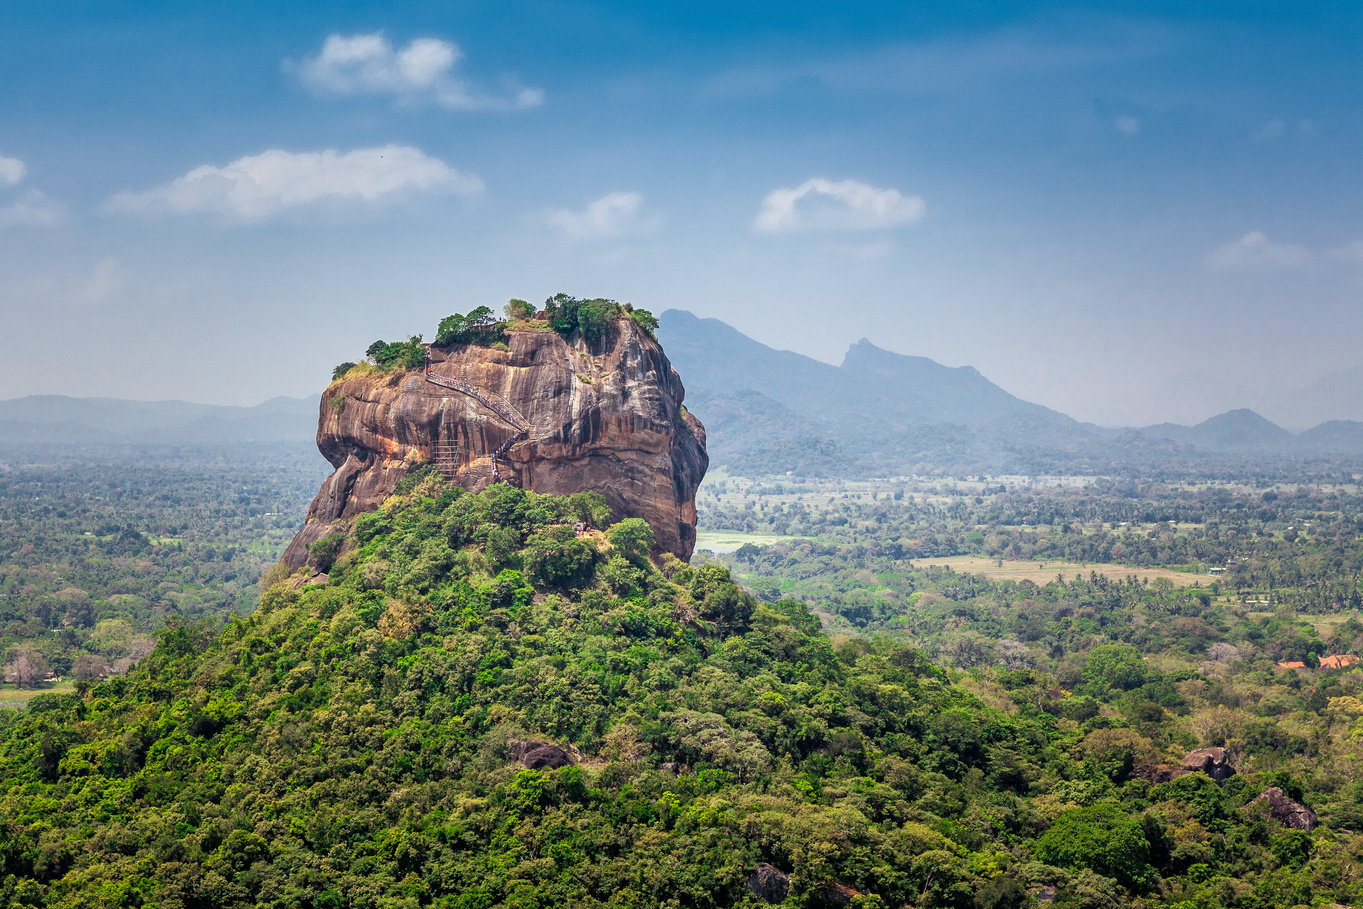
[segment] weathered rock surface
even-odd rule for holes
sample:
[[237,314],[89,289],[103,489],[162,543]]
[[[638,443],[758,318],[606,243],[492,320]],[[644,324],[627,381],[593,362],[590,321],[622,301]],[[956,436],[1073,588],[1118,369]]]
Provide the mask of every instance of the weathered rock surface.
[[1270,815],[1277,821],[1285,826],[1293,829],[1309,831],[1316,827],[1317,815],[1313,810],[1291,798],[1280,787],[1271,787],[1251,801],[1250,805],[1261,803],[1267,804]]
[[1188,753],[1181,762],[1184,770],[1190,772],[1202,772],[1219,782],[1230,777],[1236,773],[1225,748],[1217,747],[1208,747],[1195,750]]
[[514,756],[528,769],[540,770],[561,768],[575,763],[573,755],[564,748],[549,742],[538,741],[517,742],[513,747]]
[[[354,516],[375,509],[413,467],[435,460],[450,480],[474,492],[494,482],[494,474],[527,490],[558,495],[587,490],[601,494],[620,517],[640,517],[650,522],[659,550],[688,560],[695,545],[695,492],[708,466],[703,425],[683,409],[684,387],[658,343],[627,317],[616,321],[609,338],[593,347],[580,339],[568,341],[552,331],[508,331],[507,350],[475,345],[431,348],[431,375],[481,391],[484,400],[428,380],[421,371],[348,377],[332,384],[322,396],[317,437],[319,449],[335,468],[311,503],[306,524],[287,548],[282,562],[292,570],[306,563],[309,546]],[[511,445],[494,465],[493,456],[518,434],[520,417],[528,424],[526,438]]]
[[790,886],[790,876],[771,864],[763,862],[758,864],[752,875],[748,878],[747,885],[750,891],[759,899],[769,904],[777,904],[783,902],[789,894]]

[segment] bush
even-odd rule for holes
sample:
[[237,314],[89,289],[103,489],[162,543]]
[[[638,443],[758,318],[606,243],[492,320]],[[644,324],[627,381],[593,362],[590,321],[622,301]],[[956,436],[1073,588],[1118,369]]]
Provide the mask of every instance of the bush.
[[324,573],[330,571],[347,537],[344,533],[337,532],[323,536],[309,546],[309,554],[314,565],[319,571]]
[[652,338],[656,339],[656,331],[659,326],[659,321],[651,312],[641,309],[633,309],[630,313],[631,317],[638,326],[647,334]]

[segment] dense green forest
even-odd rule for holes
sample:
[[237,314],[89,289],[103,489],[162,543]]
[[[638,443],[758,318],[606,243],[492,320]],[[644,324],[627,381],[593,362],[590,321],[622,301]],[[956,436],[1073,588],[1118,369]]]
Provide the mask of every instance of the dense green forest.
[[216,447],[108,446],[9,446],[0,452],[0,644],[8,681],[32,685],[52,676],[92,678],[124,670],[150,649],[154,633],[169,617],[202,618],[249,612],[256,605],[260,573],[275,561],[299,524],[306,505],[328,467],[311,446],[271,443]]
[[[359,518],[339,546],[318,547],[326,583],[295,580],[270,587],[254,613],[222,628],[176,621],[132,674],[37,698],[0,730],[0,890],[7,905],[216,907],[221,906],[866,906],[1283,906],[1363,898],[1351,734],[1363,709],[1350,672],[1288,686],[1275,721],[1237,726],[1247,703],[1221,704],[1225,723],[1192,723],[1195,696],[1223,700],[1250,687],[1210,672],[1169,671],[1131,645],[1097,644],[1079,659],[1069,688],[1057,687],[1047,667],[945,673],[903,640],[825,635],[802,603],[746,595],[720,565],[649,561],[647,525],[610,521],[594,496],[542,497],[502,485],[474,495],[415,476],[379,511]],[[1225,742],[1239,774],[1173,773],[1188,747]],[[1258,795],[1270,789],[1321,811],[1315,829],[1288,827]],[[1294,710],[1321,699],[1320,725],[1298,729]],[[607,531],[575,533],[583,517]],[[1303,757],[1329,754],[1313,774]]]

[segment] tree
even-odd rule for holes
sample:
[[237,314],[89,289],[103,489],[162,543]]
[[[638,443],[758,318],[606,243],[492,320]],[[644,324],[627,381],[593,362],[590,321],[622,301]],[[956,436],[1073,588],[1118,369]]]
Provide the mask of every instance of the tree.
[[650,311],[641,309],[633,309],[630,314],[635,323],[641,328],[651,337],[656,338],[656,331],[659,326],[659,321]]
[[1145,886],[1151,880],[1150,847],[1140,820],[1124,807],[1114,802],[1104,802],[1095,805],[1073,809],[1062,814],[1038,840],[1035,849],[1036,857],[1045,863],[1071,868],[1085,868],[1133,887]]
[[111,666],[107,660],[96,654],[83,654],[75,660],[72,672],[76,679],[84,681],[90,681],[109,675]]
[[1149,680],[1150,673],[1139,651],[1127,645],[1105,644],[1093,648],[1089,651],[1082,670],[1086,691],[1096,697],[1104,697],[1115,691],[1129,691],[1139,687]]
[[625,519],[611,526],[607,532],[607,536],[614,549],[625,558],[633,562],[640,562],[646,559],[655,542],[655,538],[651,526],[644,520],[638,517]]
[[527,539],[524,555],[526,573],[533,582],[542,587],[555,587],[564,588],[586,580],[590,576],[596,554],[590,545],[577,537],[572,527],[567,525],[554,525],[535,532]]
[[34,687],[52,674],[45,657],[33,647],[25,645],[19,645],[10,650],[4,670],[5,681],[27,688]]
[[438,325],[435,344],[439,346],[447,346],[460,343],[468,343],[488,336],[496,321],[493,311],[488,306],[479,306],[464,315],[456,313],[442,319]]
[[506,304],[504,308],[504,312],[508,319],[515,320],[525,320],[533,318],[536,311],[534,305],[524,300],[516,298],[511,298]]
[[598,298],[580,302],[577,312],[577,328],[583,339],[593,346],[606,338],[610,331],[613,320],[619,315],[621,310],[619,304],[614,301]]

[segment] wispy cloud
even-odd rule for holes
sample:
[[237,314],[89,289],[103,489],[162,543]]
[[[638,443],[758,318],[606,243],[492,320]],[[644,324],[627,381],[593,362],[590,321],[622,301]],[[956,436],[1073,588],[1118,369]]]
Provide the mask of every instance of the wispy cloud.
[[109,201],[115,211],[140,214],[214,214],[236,222],[258,222],[298,209],[321,206],[348,207],[375,207],[417,194],[477,195],[484,189],[480,178],[456,170],[410,146],[391,145],[343,152],[332,150],[298,153],[275,149],[240,158],[223,166],[204,165],[149,191],[119,193]]
[[[50,199],[42,192],[34,188],[24,188],[13,194],[0,195],[0,229],[16,227],[39,227],[54,226],[65,222],[66,214],[63,207]],[[0,188],[8,189],[15,188],[24,181],[27,175],[27,167],[24,161],[14,157],[0,156]]]
[[1314,135],[1316,131],[1315,123],[1309,119],[1300,119],[1291,128],[1285,120],[1278,118],[1274,118],[1262,124],[1251,133],[1252,140],[1256,142],[1270,142],[1285,138],[1291,131],[1301,137],[1308,137]]
[[13,187],[23,180],[27,172],[27,168],[24,162],[17,158],[0,156],[0,187]]
[[1272,141],[1280,138],[1286,133],[1286,125],[1283,120],[1275,118],[1264,123],[1253,132],[1252,137],[1254,141],[1261,142]]
[[1125,135],[1132,136],[1138,135],[1142,131],[1143,125],[1142,120],[1138,117],[1127,115],[1122,115],[1115,118],[1114,123],[1114,128],[1119,132]]
[[778,233],[808,230],[876,230],[906,225],[920,220],[927,209],[922,198],[904,195],[897,189],[876,187],[853,180],[836,181],[816,176],[795,187],[775,189],[766,194],[753,226],[761,232]]
[[747,64],[718,74],[707,83],[714,94],[735,97],[762,97],[813,81],[835,92],[938,95],[972,89],[978,86],[1060,72],[1080,71],[1160,54],[1177,42],[1174,31],[1162,23],[1096,17],[1068,22],[1063,29],[1038,25],[1011,27],[980,35],[882,44],[834,54],[783,54],[781,58]]
[[659,225],[658,219],[645,217],[643,213],[644,197],[638,192],[611,192],[589,203],[582,210],[552,209],[544,212],[544,221],[547,226],[574,240],[601,240],[654,229]]
[[21,227],[47,227],[63,224],[66,220],[66,210],[37,189],[28,189],[17,198],[5,203],[0,203],[0,228]]
[[1205,264],[1210,268],[1223,271],[1244,270],[1277,270],[1297,268],[1310,264],[1314,257],[1310,250],[1300,245],[1275,242],[1258,230],[1248,233],[1211,251],[1205,258]]
[[456,73],[455,68],[464,55],[454,42],[430,37],[418,38],[401,47],[396,47],[381,33],[328,36],[318,54],[299,61],[286,60],[284,68],[317,94],[341,97],[356,96],[390,97],[402,103],[434,105],[449,110],[509,110],[535,107],[543,103],[544,93],[541,89],[506,85],[499,91],[484,90]]
[[1363,265],[1363,238],[1328,251],[1327,255],[1333,259],[1353,264]]

